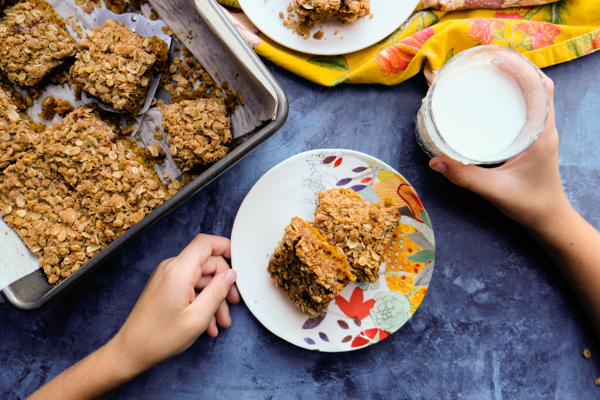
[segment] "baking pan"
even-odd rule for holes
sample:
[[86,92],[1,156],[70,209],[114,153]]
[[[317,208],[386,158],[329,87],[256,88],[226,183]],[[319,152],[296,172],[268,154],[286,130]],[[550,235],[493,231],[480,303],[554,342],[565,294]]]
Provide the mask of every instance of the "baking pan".
[[[193,50],[193,44],[185,41],[195,40],[197,49],[198,40],[202,40],[203,54],[198,54],[191,50],[215,80],[227,81],[231,88],[241,93],[247,105],[249,101],[267,105],[265,110],[253,110],[247,106],[238,107],[232,117],[233,127],[249,132],[236,139],[237,145],[222,159],[210,166],[194,180],[139,222],[69,277],[54,285],[49,284],[45,275],[40,269],[14,282],[0,291],[9,304],[22,311],[35,311],[45,308],[130,243],[152,226],[230,168],[280,129],[288,116],[288,101],[282,89],[258,57],[242,38],[229,21],[218,4],[213,0],[192,1],[184,0],[153,0],[150,4],[160,17],[177,34],[176,26],[190,26],[190,19],[199,19],[202,25],[194,35],[184,39],[178,34],[178,38]],[[226,57],[237,69],[233,74],[216,70],[219,62],[209,57],[217,52],[219,57]],[[272,101],[265,101],[270,96]]]

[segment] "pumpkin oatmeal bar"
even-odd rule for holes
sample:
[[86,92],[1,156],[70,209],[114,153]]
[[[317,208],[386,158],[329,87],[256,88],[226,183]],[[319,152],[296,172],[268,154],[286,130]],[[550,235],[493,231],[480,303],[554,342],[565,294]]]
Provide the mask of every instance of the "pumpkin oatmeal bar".
[[15,161],[28,149],[40,143],[41,139],[39,134],[30,129],[29,123],[22,117],[17,108],[8,94],[4,90],[0,89],[0,171]]
[[66,32],[64,23],[51,6],[44,1],[36,0],[29,0],[4,10],[4,16],[0,21],[0,67],[7,75],[11,81],[22,86],[35,86],[51,71],[62,64],[68,58],[75,54],[75,40]]
[[398,224],[401,216],[389,198],[382,203],[373,203],[363,200],[354,190],[341,188],[318,193],[319,201],[316,209],[314,226],[324,235],[330,244],[337,246],[343,250],[359,281],[374,282],[379,279],[379,269],[385,248]]
[[103,23],[102,27],[96,26],[92,31],[87,31],[86,36],[78,43],[76,60],[70,71],[70,79],[75,87],[75,92],[79,93],[83,90],[109,104],[115,109],[136,116],[145,103],[146,95],[155,74],[159,73],[164,66],[168,57],[168,48],[165,42],[157,37],[144,37],[125,27],[122,23],[108,20]]
[[358,18],[370,14],[370,0],[294,0],[294,9],[299,18],[299,23],[309,29],[319,23],[324,19],[337,19],[345,23],[352,22]]
[[41,144],[24,153],[0,175],[0,215],[19,235],[32,252],[40,257],[40,263],[51,284],[69,276],[152,210],[162,203],[166,196],[163,188],[152,172],[138,157],[132,143],[118,138],[101,118],[93,105],[79,107],[45,132]]
[[[98,234],[111,240],[117,237],[164,201],[166,197],[165,192],[154,172],[139,159],[131,142],[117,138],[109,126],[102,120],[93,106],[81,106],[47,131],[44,152],[46,161],[51,167],[72,189],[82,206],[103,216],[103,224],[106,228]],[[120,205],[115,210],[114,204]]]
[[276,282],[276,287],[284,291],[288,296],[303,312],[311,317],[316,317],[322,314],[329,304],[350,282],[356,279],[350,270],[349,264],[340,248],[330,245],[320,233],[307,222],[295,216],[285,230],[284,235],[271,257],[267,268],[272,280]]
[[93,232],[94,227],[85,212],[70,193],[69,187],[50,170],[37,153],[30,151],[14,164],[10,165],[0,177],[0,214],[8,225],[14,229],[31,251],[39,257],[40,265],[47,276],[50,283],[55,283],[60,279],[68,276],[97,253],[104,245]]
[[224,157],[227,153],[232,140],[230,117],[222,100],[215,98],[193,100],[185,100],[161,107],[162,124],[167,134],[167,142],[170,147],[172,157],[176,164],[181,170],[186,171],[196,166],[215,162]]

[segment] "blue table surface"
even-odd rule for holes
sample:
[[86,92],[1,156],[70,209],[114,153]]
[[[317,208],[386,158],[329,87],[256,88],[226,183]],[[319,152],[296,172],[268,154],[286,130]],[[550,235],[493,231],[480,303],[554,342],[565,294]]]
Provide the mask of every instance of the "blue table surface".
[[[600,389],[593,382],[600,374],[600,346],[575,296],[546,255],[520,226],[508,219],[480,197],[455,186],[427,167],[428,157],[419,149],[413,134],[414,118],[428,87],[421,74],[397,86],[349,85],[332,88],[320,87],[266,61],[290,100],[289,120],[277,134],[171,214],[48,309],[30,314],[19,312],[6,303],[0,304],[0,399],[22,398],[109,340],[122,325],[154,268],[161,260],[176,255],[199,232],[229,236],[239,206],[255,182],[274,165],[302,151],[321,148],[347,148],[367,153],[393,166],[414,185],[430,215],[436,236],[436,268],[427,296],[413,318],[395,334],[380,343],[358,351],[333,354],[314,352],[293,346],[264,329],[243,303],[231,307],[233,327],[221,330],[216,339],[203,335],[189,350],[142,375],[122,388],[115,399],[297,399],[345,398],[368,399],[600,399]],[[556,119],[560,137],[560,167],[567,194],[575,208],[596,227],[600,226],[597,185],[600,181],[600,52],[544,70],[556,83]],[[591,348],[592,359],[582,357],[583,348]]]

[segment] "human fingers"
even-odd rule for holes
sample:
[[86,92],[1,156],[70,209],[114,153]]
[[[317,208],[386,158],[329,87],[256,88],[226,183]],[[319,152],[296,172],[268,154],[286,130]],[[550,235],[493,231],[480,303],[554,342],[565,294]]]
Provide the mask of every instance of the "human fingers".
[[237,277],[236,272],[230,269],[215,275],[210,282],[198,295],[190,306],[190,310],[199,325],[199,330],[203,327],[207,327],[209,323],[215,315],[217,311],[226,298],[232,285]]
[[202,266],[202,276],[195,285],[195,289],[199,291],[206,287],[212,278],[212,276],[216,274],[230,269],[230,266],[222,256],[210,256],[207,260]]
[[228,293],[227,297],[227,301],[232,304],[237,304],[240,302],[241,298],[236,284],[232,285]]
[[[227,301],[232,304],[238,304],[241,299],[239,292],[235,284],[231,286],[227,295]],[[203,276],[197,283],[195,288],[198,292],[205,288],[209,284],[213,277],[212,274],[208,276]]]
[[214,337],[218,336],[218,329],[216,323],[216,318],[213,316],[210,321],[207,327],[206,332],[209,336]]
[[[230,269],[230,266],[224,258],[220,256],[211,256],[207,262],[202,267],[202,271],[203,275],[200,279],[196,285],[196,290],[200,291],[206,287],[209,283],[214,275],[215,274],[221,273]],[[239,303],[241,299],[236,285],[232,285],[227,295],[227,299],[230,303],[235,304]],[[206,274],[212,274],[207,276]]]
[[466,189],[483,196],[488,190],[492,176],[491,169],[482,168],[475,165],[466,165],[450,158],[444,155],[434,157],[430,160],[429,165],[431,169],[442,174],[453,183]]
[[226,300],[224,300],[218,308],[215,314],[216,322],[218,325],[224,328],[227,328],[231,326],[231,321],[228,304]]
[[212,256],[219,256],[221,255],[230,256],[230,242],[227,238],[216,236],[203,234],[199,234],[189,244],[176,258],[168,267],[173,268],[181,269],[180,273],[187,282],[197,282],[202,274],[201,266]]

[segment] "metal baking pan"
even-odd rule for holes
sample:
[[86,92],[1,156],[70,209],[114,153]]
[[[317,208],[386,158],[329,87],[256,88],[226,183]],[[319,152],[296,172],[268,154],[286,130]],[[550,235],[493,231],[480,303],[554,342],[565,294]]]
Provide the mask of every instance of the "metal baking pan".
[[[192,52],[215,79],[227,80],[231,88],[241,93],[247,103],[251,101],[260,104],[267,104],[268,110],[258,111],[246,106],[238,107],[232,118],[232,124],[249,133],[237,138],[238,145],[222,159],[212,165],[176,194],[152,212],[69,277],[54,285],[49,284],[45,275],[40,269],[18,280],[1,290],[3,297],[14,307],[23,311],[36,311],[48,306],[75,285],[159,221],[247,155],[280,129],[286,120],[288,113],[288,103],[284,92],[258,57],[242,38],[229,21],[219,5],[213,0],[189,0],[151,0],[150,5],[177,35],[177,30],[173,26],[184,26],[188,30],[191,19],[200,21],[201,26],[183,41],[186,46],[194,47],[194,43],[186,43],[186,40],[195,40],[197,49],[200,40],[203,54]],[[236,70],[228,72],[215,70],[219,60],[211,59],[211,54],[218,54],[218,57],[227,57]],[[239,109],[241,121],[234,121]],[[252,103],[256,109],[256,103]]]

